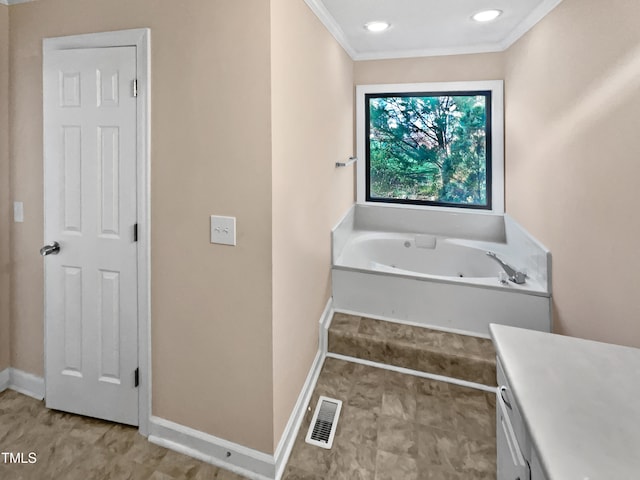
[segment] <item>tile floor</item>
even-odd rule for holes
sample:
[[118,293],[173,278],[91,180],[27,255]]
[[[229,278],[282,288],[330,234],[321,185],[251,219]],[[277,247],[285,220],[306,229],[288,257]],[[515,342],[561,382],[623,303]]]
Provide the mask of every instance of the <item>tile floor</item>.
[[304,440],[313,412],[307,412],[285,471],[284,480],[471,480],[496,479],[495,402],[495,394],[333,359],[327,357],[311,401],[312,411],[320,394],[343,400],[343,406],[332,450],[326,450],[306,444]]
[[138,429],[79,416],[67,414],[46,409],[41,401],[8,390],[0,393],[0,452],[36,452],[36,464],[6,464],[0,455],[0,480],[175,480],[179,479],[200,480],[240,480],[244,478],[237,475],[153,444],[137,433]]
[[477,337],[446,332],[342,313],[334,313],[329,332],[329,351],[344,355],[460,379],[491,386],[496,386],[496,352],[491,340]]
[[[313,412],[307,411],[282,480],[484,480],[496,478],[495,415],[495,396],[489,393],[338,360],[327,357],[311,401],[312,410],[321,394],[340,399],[344,402],[332,450],[326,450],[306,444],[304,440]],[[38,401],[11,391],[0,392],[0,451],[37,452],[37,463],[32,465],[11,465],[0,462],[0,480],[95,480],[99,479],[164,480],[190,479],[197,480],[241,480],[239,476],[150,443],[133,428],[48,410]]]

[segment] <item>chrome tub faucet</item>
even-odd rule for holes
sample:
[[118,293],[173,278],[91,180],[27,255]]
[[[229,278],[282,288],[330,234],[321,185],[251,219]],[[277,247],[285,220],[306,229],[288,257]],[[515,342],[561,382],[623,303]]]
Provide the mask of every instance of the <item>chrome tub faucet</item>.
[[527,274],[523,272],[517,270],[512,267],[499,258],[494,252],[488,251],[485,254],[500,264],[501,266],[507,274],[510,281],[517,284],[524,284],[527,278]]

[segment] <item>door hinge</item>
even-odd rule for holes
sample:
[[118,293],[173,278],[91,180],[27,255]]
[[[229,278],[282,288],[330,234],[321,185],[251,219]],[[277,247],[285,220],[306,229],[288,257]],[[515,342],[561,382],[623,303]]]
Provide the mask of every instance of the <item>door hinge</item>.
[[137,97],[138,95],[138,84],[137,79],[134,79],[133,82],[133,97]]
[[139,368],[136,368],[135,372],[134,373],[134,387],[138,387],[139,385]]
[[137,242],[138,240],[138,223],[134,224],[134,242]]

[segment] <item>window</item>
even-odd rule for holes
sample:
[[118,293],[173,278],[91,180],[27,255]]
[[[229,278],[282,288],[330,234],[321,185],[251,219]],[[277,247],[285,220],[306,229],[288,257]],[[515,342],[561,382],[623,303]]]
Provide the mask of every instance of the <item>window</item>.
[[366,203],[407,204],[431,207],[475,209],[503,213],[503,196],[502,81],[477,82],[405,85],[370,85],[358,87],[358,201]]

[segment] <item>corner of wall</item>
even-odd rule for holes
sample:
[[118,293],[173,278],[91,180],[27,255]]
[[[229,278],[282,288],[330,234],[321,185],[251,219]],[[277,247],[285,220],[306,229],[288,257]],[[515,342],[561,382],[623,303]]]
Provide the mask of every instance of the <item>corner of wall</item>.
[[11,200],[9,134],[9,35],[9,7],[0,3],[0,372],[10,366],[11,347],[10,312],[11,262],[10,236],[11,220],[9,213]]
[[[170,2],[157,9],[154,0],[142,0],[134,2],[95,1],[78,16],[76,1],[36,1],[11,8],[10,94],[13,199],[25,201],[25,223],[13,224],[12,347],[12,367],[37,374],[43,372],[43,263],[35,253],[41,244],[43,232],[42,167],[42,38],[122,30],[146,26],[152,29],[152,80],[151,139],[152,161],[151,286],[154,415],[268,453],[273,451],[271,336],[271,217],[268,2],[257,0],[242,2]],[[207,226],[210,214],[234,215],[238,220],[238,244],[234,249],[210,244]]]
[[636,255],[640,224],[637,220],[636,180],[640,175],[640,144],[637,140],[637,113],[640,108],[640,36],[637,19],[640,15],[640,2],[615,2],[615,7],[598,0],[565,0],[506,51],[505,94],[507,212],[546,245],[553,255],[554,331],[562,334],[635,347],[640,347],[640,331],[635,320],[640,315],[635,274],[640,267],[640,256]]
[[271,15],[272,198],[273,326],[274,443],[278,445],[288,423],[318,350],[318,334],[317,323],[330,296],[331,229],[353,202],[353,167],[336,169],[335,163],[349,158],[353,153],[353,61],[310,9],[303,0],[271,0]]

